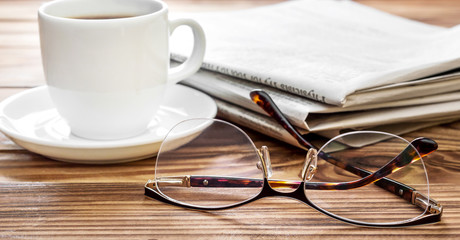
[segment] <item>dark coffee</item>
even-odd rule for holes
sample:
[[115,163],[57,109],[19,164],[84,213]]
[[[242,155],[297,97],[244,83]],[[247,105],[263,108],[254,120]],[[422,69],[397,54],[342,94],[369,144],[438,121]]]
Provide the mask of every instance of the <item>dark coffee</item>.
[[75,19],[92,20],[96,20],[109,19],[113,19],[126,18],[135,17],[135,15],[98,15],[100,16],[97,15],[93,16],[88,16],[70,17],[71,18]]

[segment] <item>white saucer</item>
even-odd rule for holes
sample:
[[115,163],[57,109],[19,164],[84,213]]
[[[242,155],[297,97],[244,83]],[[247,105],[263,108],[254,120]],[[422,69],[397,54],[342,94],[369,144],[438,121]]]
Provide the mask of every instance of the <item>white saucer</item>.
[[[57,112],[49,96],[46,86],[30,89],[10,97],[0,103],[0,130],[13,141],[26,149],[53,159],[69,162],[97,164],[101,164],[127,162],[141,159],[156,155],[163,139],[167,133],[175,124],[186,119],[195,118],[214,118],[217,112],[216,104],[212,98],[196,90],[180,85],[174,85],[166,92],[165,103],[160,108],[156,117],[152,121],[148,129],[143,134],[127,139],[105,141],[84,139],[71,134],[70,128]],[[191,129],[181,135],[193,134],[201,128]]]

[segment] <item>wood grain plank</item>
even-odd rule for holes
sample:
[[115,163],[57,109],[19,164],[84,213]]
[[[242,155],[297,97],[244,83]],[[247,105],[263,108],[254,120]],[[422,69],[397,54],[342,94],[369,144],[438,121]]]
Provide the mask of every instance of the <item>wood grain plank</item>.
[[460,208],[460,194],[454,185],[439,185],[440,189],[448,194],[439,197],[446,207],[445,220],[440,224],[388,230],[361,228],[342,224],[317,212],[305,205],[286,198],[268,198],[239,208],[222,211],[196,211],[171,206],[155,201],[143,196],[143,185],[136,183],[80,183],[76,184],[44,183],[29,183],[0,184],[0,195],[7,198],[0,198],[0,218],[3,222],[0,226],[0,237],[48,238],[72,238],[80,236],[91,237],[169,238],[203,237],[222,238],[285,238],[300,239],[305,237],[314,238],[342,237],[353,239],[365,237],[375,239],[386,239],[390,237],[399,237],[403,239],[425,237],[437,237],[454,238],[460,234],[459,222]]
[[385,1],[373,0],[355,0],[355,1],[374,8],[400,16],[414,20],[440,26],[451,27],[460,24],[460,17],[458,13],[460,9],[460,1],[442,0],[438,0],[434,1],[430,0],[389,0]]
[[[4,137],[0,142],[0,149],[3,149],[0,158],[0,182],[28,182],[33,181],[56,182],[143,182],[152,177],[154,173],[155,163],[155,158],[130,163],[99,166],[67,163],[55,161],[21,149]],[[305,155],[304,151],[278,141],[270,139],[250,130],[245,129],[258,147],[265,145],[269,147],[274,171],[274,178],[284,178],[288,176],[297,176],[301,164]],[[458,160],[460,157],[460,151],[456,150],[457,144],[453,150],[447,150],[442,148],[424,159],[431,183],[452,183],[456,184],[460,183],[460,164]],[[412,133],[405,137],[410,140],[422,136],[436,139],[441,146],[456,142],[460,142],[460,134],[457,136],[455,131],[448,139],[444,138],[437,138],[437,134],[429,134],[443,131],[444,125],[440,126],[423,129],[420,132]],[[454,125],[459,126],[460,122],[448,125],[446,126]]]
[[9,88],[14,87],[32,87],[45,84],[44,74],[41,62],[40,48],[17,48],[13,47],[9,48],[2,48],[0,45],[0,74],[1,78],[0,82],[1,86]]

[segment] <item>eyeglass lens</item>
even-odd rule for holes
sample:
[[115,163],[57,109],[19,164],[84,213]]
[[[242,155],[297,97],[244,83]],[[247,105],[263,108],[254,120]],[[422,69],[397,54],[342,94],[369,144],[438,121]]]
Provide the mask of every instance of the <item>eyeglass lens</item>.
[[[402,168],[392,169],[393,173],[389,172],[384,178],[397,183],[393,185],[385,185],[383,180],[355,188],[343,190],[328,190],[306,189],[305,193],[308,199],[318,207],[343,218],[357,221],[375,223],[389,223],[405,221],[422,215],[427,210],[408,203],[403,197],[409,193],[402,189],[395,193],[389,191],[399,184],[414,189],[428,197],[428,184],[427,175],[420,155],[411,143],[397,136],[380,132],[354,132],[349,134],[342,135],[323,146],[318,155],[318,170],[308,184],[323,183],[329,184],[340,183],[346,188],[355,182],[372,173],[376,172],[397,157],[409,158],[413,161]],[[340,151],[336,146],[347,146]],[[338,160],[339,164],[331,164]]]
[[[260,161],[256,148],[246,134],[232,125],[223,121],[208,119],[190,119],[175,126],[166,137],[157,157],[156,170],[157,187],[163,194],[175,200],[187,205],[207,207],[219,207],[236,204],[256,196],[261,190],[263,186],[263,170],[257,167]],[[191,186],[181,186],[177,183],[173,183],[174,177],[177,180],[189,176],[193,176],[190,182]],[[195,133],[186,137],[177,136],[189,129],[199,129]]]

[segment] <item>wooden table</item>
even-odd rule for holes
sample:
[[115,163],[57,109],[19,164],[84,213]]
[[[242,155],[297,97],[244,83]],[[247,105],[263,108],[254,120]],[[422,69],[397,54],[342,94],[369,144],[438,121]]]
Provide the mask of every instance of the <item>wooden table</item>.
[[[441,202],[445,208],[442,223],[431,225],[398,229],[373,229],[351,226],[327,217],[294,200],[279,198],[268,198],[239,208],[222,211],[194,211],[172,206],[144,197],[144,182],[154,174],[154,158],[130,163],[98,166],[74,164],[54,161],[22,149],[4,137],[0,137],[0,238],[7,238],[116,238],[146,238],[150,239],[211,238],[245,239],[260,238],[306,238],[379,239],[397,238],[410,239],[433,238],[460,239],[460,122],[427,128],[403,136],[409,139],[421,136],[437,139],[440,149],[426,160],[432,187],[431,196]],[[28,88],[45,84],[41,66],[36,13],[37,8],[44,1],[36,0],[0,0],[0,100]],[[364,4],[406,17],[437,25],[452,26],[460,23],[460,2],[443,0],[437,1],[423,0],[360,0]],[[190,0],[168,0],[172,11],[185,11],[238,9],[274,3],[280,0],[236,1]],[[254,132],[248,131],[257,146],[267,145],[271,150],[273,158],[288,160],[294,157],[302,157],[304,152]]]

